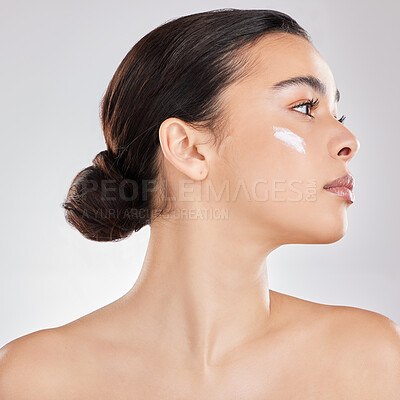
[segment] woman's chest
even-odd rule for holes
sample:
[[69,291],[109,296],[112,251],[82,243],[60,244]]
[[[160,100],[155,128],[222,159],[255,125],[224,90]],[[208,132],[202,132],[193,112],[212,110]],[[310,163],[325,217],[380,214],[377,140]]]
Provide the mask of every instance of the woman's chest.
[[132,362],[123,359],[92,366],[92,370],[85,368],[76,368],[74,377],[71,381],[71,389],[74,394],[73,399],[86,399],[90,398],[121,400],[125,399],[202,400],[267,400],[309,400],[313,399],[324,400],[349,399],[349,388],[342,385],[338,374],[322,360],[317,360],[311,355],[290,355],[283,353],[274,355],[261,353],[257,356],[244,358],[217,368],[194,370],[161,360],[136,359]]

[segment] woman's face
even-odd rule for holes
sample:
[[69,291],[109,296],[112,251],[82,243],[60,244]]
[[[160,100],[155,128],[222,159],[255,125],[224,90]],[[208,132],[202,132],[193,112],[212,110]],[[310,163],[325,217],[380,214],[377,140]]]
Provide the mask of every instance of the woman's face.
[[[256,62],[249,77],[229,87],[223,95],[225,110],[229,128],[219,151],[220,158],[215,159],[216,165],[210,171],[212,182],[220,186],[229,181],[230,211],[241,217],[243,226],[251,226],[281,244],[294,243],[331,243],[340,239],[347,229],[347,210],[351,203],[323,188],[328,183],[350,172],[348,164],[359,148],[358,140],[338,119],[337,88],[330,68],[314,47],[303,38],[289,34],[272,34],[264,38],[249,51]],[[296,77],[308,77],[313,79],[304,79],[295,85],[281,85],[277,88],[272,87],[278,83]],[[316,108],[298,104],[318,100]],[[325,89],[316,87],[315,82],[320,82]]]

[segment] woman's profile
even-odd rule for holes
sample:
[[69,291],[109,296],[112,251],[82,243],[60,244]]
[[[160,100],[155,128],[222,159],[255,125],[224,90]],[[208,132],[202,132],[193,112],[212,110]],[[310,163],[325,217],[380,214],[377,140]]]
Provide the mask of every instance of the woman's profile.
[[151,226],[150,240],[139,277],[126,294],[112,303],[63,326],[34,332],[10,342],[0,350],[0,400],[95,399],[250,399],[374,399],[391,400],[400,399],[400,327],[385,316],[368,310],[310,302],[269,289],[266,256],[284,244],[328,244],[340,240],[347,231],[347,210],[352,204],[354,179],[348,165],[361,147],[357,138],[344,124],[344,116],[337,115],[340,94],[329,66],[313,44],[307,31],[288,15],[275,10],[222,9],[183,16],[160,25],[137,42],[122,60],[109,84],[101,104],[101,121],[107,149],[94,156],[93,164],[77,173],[63,204],[67,221],[90,241],[115,241],[123,239],[147,225]]

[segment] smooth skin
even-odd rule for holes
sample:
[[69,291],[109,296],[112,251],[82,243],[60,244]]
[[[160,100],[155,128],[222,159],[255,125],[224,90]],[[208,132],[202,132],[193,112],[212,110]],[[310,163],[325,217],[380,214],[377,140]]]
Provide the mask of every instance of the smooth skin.
[[[163,171],[176,214],[174,218],[159,218],[152,222],[150,240],[140,276],[128,293],[114,302],[69,324],[28,334],[7,344],[0,350],[0,396],[1,400],[94,399],[143,399],[250,400],[373,399],[398,400],[400,396],[400,327],[384,315],[358,308],[318,304],[271,290],[268,285],[266,256],[281,245],[293,243],[332,243],[342,238],[347,228],[347,210],[351,203],[323,189],[325,184],[349,172],[349,162],[359,150],[359,141],[338,119],[335,81],[327,64],[315,48],[305,40],[293,35],[276,33],[265,37],[248,51],[253,61],[250,75],[227,88],[222,97],[227,122],[224,140],[219,150],[205,139],[207,133],[175,118],[166,119],[160,127],[159,134],[164,165]],[[324,96],[306,84],[276,92],[271,87],[276,82],[299,75],[316,77],[325,84],[327,90]],[[306,154],[299,153],[273,136],[273,126],[288,128],[303,138],[306,144]],[[229,210],[229,218],[197,218],[188,212],[207,209]],[[296,104],[314,98],[320,98],[319,106],[310,113],[307,107],[292,108]],[[202,190],[211,184],[217,193],[221,193],[228,181],[227,196],[205,195]],[[315,195],[311,200],[306,197],[309,182],[315,182]],[[301,195],[299,200],[288,184],[294,180],[301,181],[294,186]],[[268,192],[269,201],[259,200]],[[274,188],[271,184],[274,180],[282,183]],[[235,184],[241,181],[241,191]]]

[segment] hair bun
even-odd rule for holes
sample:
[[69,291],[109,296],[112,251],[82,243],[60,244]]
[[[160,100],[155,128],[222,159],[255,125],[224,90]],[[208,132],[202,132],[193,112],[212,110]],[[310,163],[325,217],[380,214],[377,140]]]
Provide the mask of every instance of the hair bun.
[[86,168],[77,174],[72,183],[65,200],[62,205],[65,210],[65,217],[68,223],[72,225],[88,239],[98,241],[113,241],[122,239],[149,223],[148,214],[145,203],[140,205],[139,209],[135,208],[134,201],[138,195],[138,182],[125,179],[116,164],[116,160],[109,151],[105,150],[97,154],[93,160],[93,165]]
[[103,173],[105,177],[114,179],[116,181],[122,181],[123,179],[122,175],[116,165],[116,160],[108,150],[103,150],[96,155],[92,162],[94,167],[99,169]]

